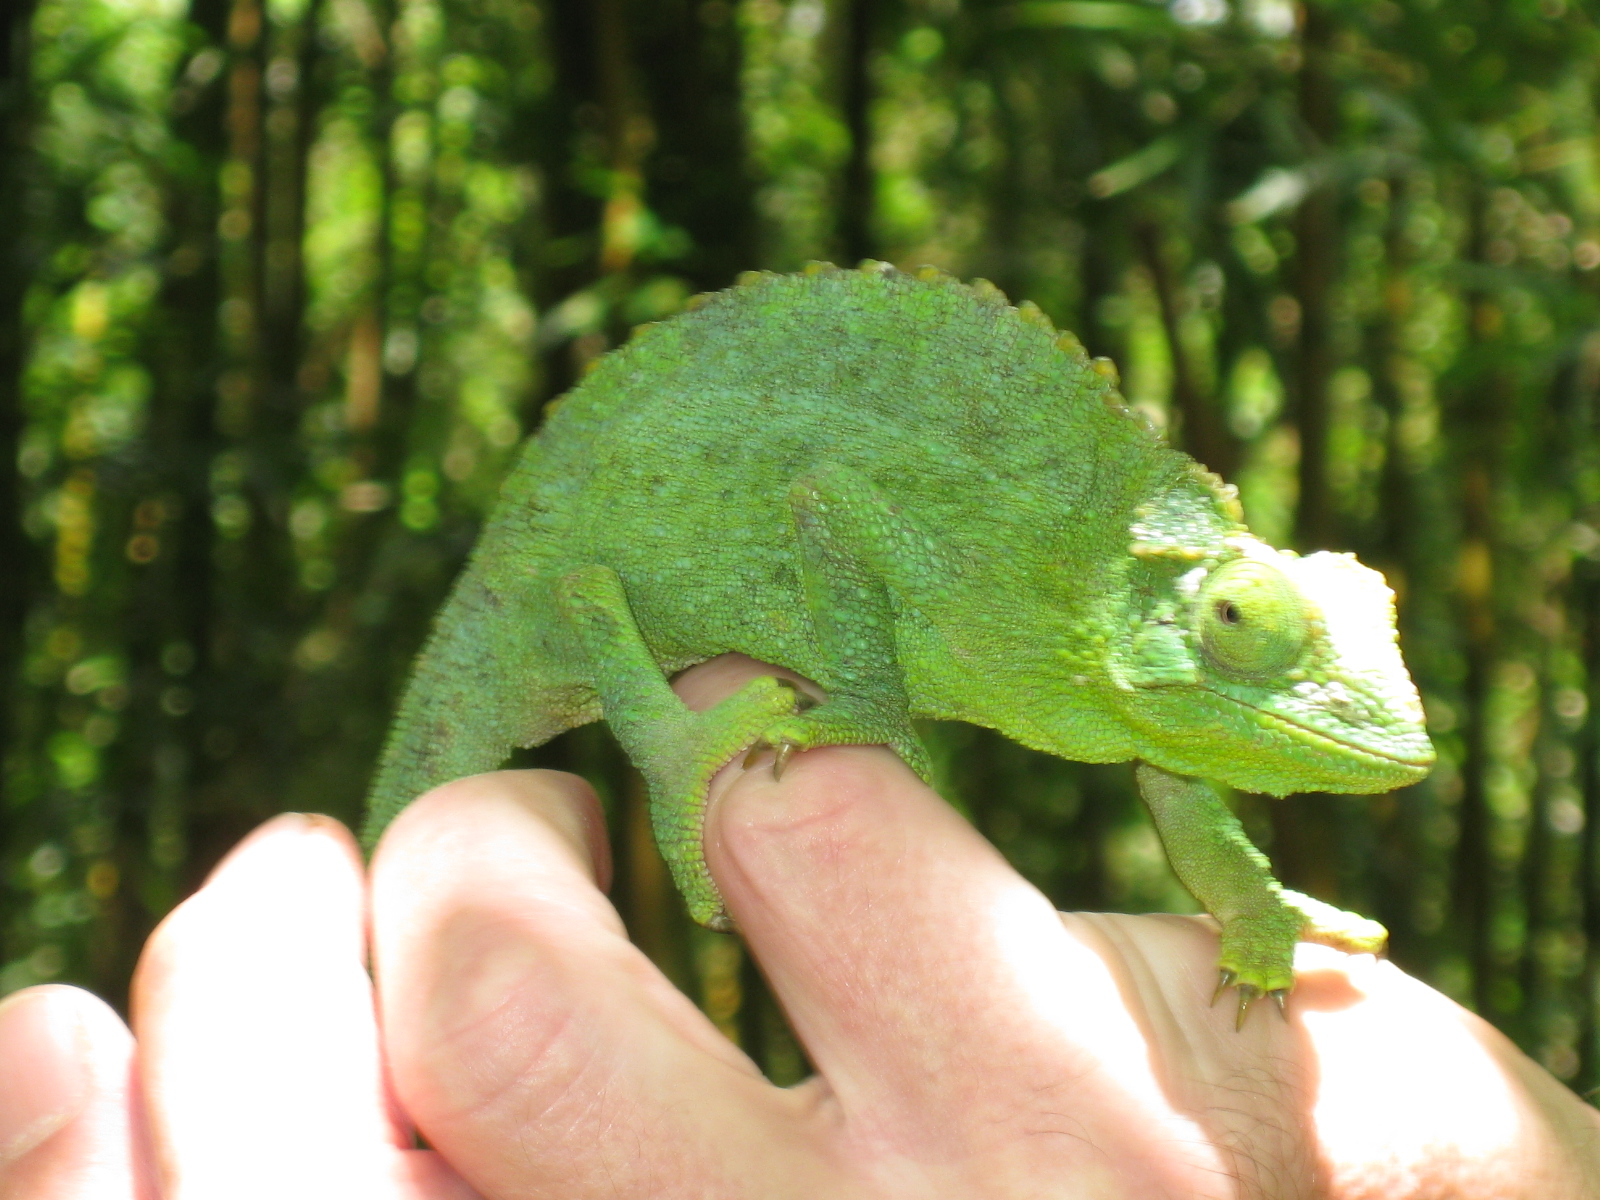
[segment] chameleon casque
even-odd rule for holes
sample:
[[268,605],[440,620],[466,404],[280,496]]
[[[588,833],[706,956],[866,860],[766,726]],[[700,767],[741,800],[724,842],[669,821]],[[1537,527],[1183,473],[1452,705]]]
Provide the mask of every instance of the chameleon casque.
[[[751,274],[602,358],[531,439],[416,665],[371,791],[365,836],[369,846],[398,811],[432,786],[499,766],[510,752],[603,717],[648,782],[655,835],[696,921],[730,927],[700,850],[703,804],[710,777],[732,758],[765,745],[778,772],[793,751],[829,744],[888,744],[926,780],[930,761],[911,724],[914,717],[967,720],[1068,760],[1140,761],[1139,782],[1177,875],[1221,924],[1220,993],[1236,985],[1241,1025],[1253,999],[1292,988],[1294,942],[1311,939],[1358,951],[1382,948],[1383,927],[1282,888],[1207,779],[1258,792],[1381,792],[1422,778],[1434,760],[1418,698],[1398,651],[1392,595],[1380,575],[1343,554],[1276,551],[1246,531],[1233,489],[1172,448],[1123,405],[1109,360],[1093,360],[1031,304],[1013,308],[993,285],[868,263],[853,271],[820,264],[799,275]],[[706,713],[688,711],[667,685],[672,673],[731,650],[789,668],[824,688],[827,700],[807,709],[793,685],[762,677]]]

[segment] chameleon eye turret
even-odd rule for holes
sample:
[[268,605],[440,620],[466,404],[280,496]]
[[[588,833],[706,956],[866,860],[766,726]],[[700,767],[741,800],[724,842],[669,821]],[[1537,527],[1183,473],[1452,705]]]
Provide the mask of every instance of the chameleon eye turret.
[[1307,642],[1309,617],[1306,600],[1295,583],[1272,563],[1244,557],[1222,565],[1210,574],[1197,593],[1195,608],[1201,647],[1208,664],[1224,674],[1245,681],[1269,679],[1297,663]]

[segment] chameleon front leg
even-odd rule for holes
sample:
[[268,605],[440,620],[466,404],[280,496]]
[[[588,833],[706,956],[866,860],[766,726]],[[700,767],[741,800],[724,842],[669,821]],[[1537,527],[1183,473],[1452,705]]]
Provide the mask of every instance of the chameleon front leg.
[[793,482],[788,497],[795,525],[807,613],[829,671],[826,702],[785,718],[764,731],[760,744],[775,748],[774,770],[778,775],[793,752],[824,745],[888,745],[925,780],[931,779],[931,759],[911,723],[909,700],[895,642],[895,616],[883,569],[913,547],[926,554],[925,544],[876,492],[869,481],[844,467],[824,466]]
[[1238,987],[1237,1027],[1241,1027],[1255,998],[1270,994],[1281,1007],[1294,983],[1293,960],[1296,941],[1315,941],[1351,952],[1380,952],[1388,937],[1382,925],[1282,887],[1271,875],[1268,859],[1250,842],[1241,825],[1209,783],[1140,764],[1137,775],[1141,793],[1150,810],[1169,859],[1181,882],[1221,924],[1220,980],[1216,996],[1231,986]]
[[654,834],[693,919],[720,931],[732,928],[723,901],[704,863],[703,828],[706,795],[712,775],[796,707],[794,685],[772,677],[760,677],[704,713],[688,709],[672,690],[636,626],[621,578],[610,568],[591,564],[562,577],[556,590],[559,604],[586,655],[606,721],[647,782]]

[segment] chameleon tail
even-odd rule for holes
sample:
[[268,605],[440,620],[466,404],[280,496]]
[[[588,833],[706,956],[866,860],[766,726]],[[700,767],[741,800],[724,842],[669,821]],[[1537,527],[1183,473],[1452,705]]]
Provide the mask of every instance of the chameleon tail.
[[556,683],[558,655],[541,637],[553,622],[539,619],[539,609],[550,602],[533,571],[525,569],[509,580],[486,567],[495,557],[480,550],[441,610],[404,693],[369,793],[361,843],[370,850],[392,818],[421,794],[444,783],[499,767],[514,748],[540,744],[567,728],[598,716],[580,687]]

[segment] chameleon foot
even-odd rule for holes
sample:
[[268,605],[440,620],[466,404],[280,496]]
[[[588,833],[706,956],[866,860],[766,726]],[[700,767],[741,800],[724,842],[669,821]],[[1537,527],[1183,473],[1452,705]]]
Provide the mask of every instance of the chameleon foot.
[[753,744],[759,745],[760,732],[793,709],[795,690],[770,676],[752,679],[737,693],[705,712],[681,714],[668,728],[673,740],[648,759],[641,754],[650,788],[652,822],[659,845],[694,921],[721,932],[733,928],[720,895],[706,867],[702,848],[704,809],[709,783],[717,772]]
[[767,749],[774,752],[772,767],[774,778],[779,778],[796,753],[818,747],[834,745],[887,745],[925,779],[930,778],[931,768],[926,751],[905,717],[898,718],[870,702],[851,698],[835,698],[809,708],[803,707],[767,728],[745,756],[744,764],[748,769]]
[[1213,1005],[1230,986],[1239,989],[1237,1027],[1241,1027],[1253,1002],[1263,996],[1272,996],[1285,1018],[1287,996],[1294,986],[1293,959],[1297,941],[1314,941],[1352,953],[1380,953],[1388,934],[1380,924],[1285,889],[1277,890],[1279,907],[1225,921],[1222,928],[1219,982],[1212,999]]
[[1304,919],[1298,911],[1285,904],[1246,915],[1236,916],[1223,922],[1219,960],[1219,979],[1212,1000],[1213,1006],[1229,988],[1237,988],[1236,1028],[1242,1028],[1254,1001],[1271,995],[1281,1008],[1294,983],[1293,963],[1295,944],[1300,938]]
[[[773,739],[770,731],[750,746],[741,763],[743,769],[748,770],[755,766],[763,754],[770,750],[775,752],[772,769],[774,780],[781,779],[784,770],[796,750],[808,747],[789,738]],[[800,716],[823,702],[810,695],[793,682],[782,678],[775,678],[774,682],[792,691],[794,695],[793,716]]]

